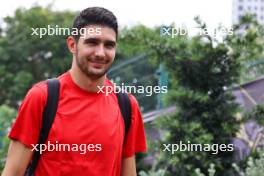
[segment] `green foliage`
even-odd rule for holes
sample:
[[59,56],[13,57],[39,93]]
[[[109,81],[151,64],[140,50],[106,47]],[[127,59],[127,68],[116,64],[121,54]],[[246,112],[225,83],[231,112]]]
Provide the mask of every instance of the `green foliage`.
[[153,41],[161,39],[160,38],[158,29],[152,29],[142,25],[138,25],[131,28],[126,28],[128,27],[123,28],[120,34],[118,42],[118,53],[121,53],[125,55],[125,57],[131,57],[143,53],[147,54],[152,50],[149,50],[149,46]]
[[[234,98],[228,88],[238,81],[241,66],[238,57],[232,53],[227,40],[221,42],[207,35],[198,35],[192,38],[185,36],[179,36],[173,39],[168,38],[162,39],[158,42],[152,45],[154,51],[159,62],[165,63],[170,73],[172,83],[169,101],[176,104],[177,112],[169,116],[164,117],[158,122],[159,126],[168,131],[162,143],[169,144],[173,144],[181,142],[186,143],[188,142],[195,144],[229,144],[232,137],[234,137],[239,127],[239,123],[235,117],[235,113],[238,111],[238,107],[234,102]],[[165,151],[161,152],[162,158],[160,162],[161,166],[169,165],[168,171],[172,175],[184,176],[194,172],[195,168],[201,168],[201,171],[205,173],[211,162],[215,164],[216,175],[232,175],[233,171],[231,165],[233,157],[233,152],[221,152],[214,154],[201,151],[177,152],[173,154]],[[207,26],[198,19],[196,20],[201,29]],[[167,46],[162,48],[160,45]]]
[[260,105],[255,106],[251,112],[247,112],[243,117],[243,120],[246,121],[250,120],[254,120],[259,124],[263,126],[264,126],[264,104],[260,104]]
[[5,105],[1,105],[0,108],[0,172],[3,168],[5,163],[5,160],[8,148],[9,142],[9,140],[7,136],[8,130],[10,127],[13,118],[14,119],[16,115],[16,110],[9,107]]
[[152,170],[146,171],[148,172],[144,171],[140,171],[139,173],[139,176],[165,176],[166,172],[166,169],[157,168],[157,163],[154,163],[151,169]]
[[16,10],[14,16],[8,16],[4,18],[5,27],[3,29],[0,39],[0,43],[1,47],[0,52],[0,64],[1,62],[0,71],[0,104],[5,103],[15,107],[17,106],[17,102],[22,99],[26,92],[33,83],[51,77],[55,76],[69,69],[71,61],[71,57],[66,46],[65,40],[67,36],[59,35],[46,35],[41,38],[36,35],[32,35],[32,28],[47,28],[49,25],[53,27],[70,27],[75,14],[75,13],[66,11],[58,12],[52,11],[49,7],[45,8],[37,6],[27,10],[21,8]]
[[264,158],[263,149],[262,149],[257,152],[260,154],[259,157],[255,158],[251,157],[247,160],[246,167],[243,171],[237,164],[233,164],[233,166],[238,174],[242,176],[262,176],[264,171]]
[[263,60],[264,56],[264,26],[258,23],[256,19],[253,15],[247,14],[241,18],[240,23],[234,26],[234,35],[227,37],[227,40],[234,56],[238,58],[243,66],[241,69],[240,83],[248,82],[254,80],[258,77],[262,76],[264,73],[264,64]]
[[[260,155],[260,157],[258,158],[254,158],[250,157],[247,162],[246,169],[243,171],[237,164],[233,163],[232,166],[235,170],[240,176],[262,176],[264,171],[264,155],[263,151],[259,151]],[[210,164],[210,168],[208,170],[209,176],[214,176],[216,171],[215,172],[214,165],[215,164]],[[200,169],[196,169],[195,171],[197,175],[195,176],[206,176],[202,173],[201,173]]]
[[[263,38],[261,26],[254,22],[250,16],[246,16],[242,22],[234,28],[234,35],[224,37],[221,42],[208,35],[196,36],[192,38],[185,36],[178,36],[173,39],[166,37],[151,45],[154,57],[161,63],[165,63],[170,72],[171,80],[171,87],[167,101],[176,104],[177,108],[177,112],[171,115],[163,117],[157,122],[157,126],[168,131],[162,143],[170,144],[191,141],[191,143],[212,144],[229,144],[232,137],[234,137],[239,127],[240,122],[234,117],[239,108],[234,102],[234,98],[230,89],[233,85],[240,82],[242,70],[242,79],[244,79],[247,68],[247,63],[259,59],[263,56]],[[223,175],[234,175],[234,170],[231,166],[233,161],[233,152],[221,152],[216,155],[204,152],[177,152],[172,155],[170,152],[161,152],[162,158],[160,162],[160,166],[168,165],[168,172],[172,175],[189,175],[194,172],[195,168],[200,168],[202,173],[206,173],[206,168],[209,168],[210,163],[214,163],[214,174],[218,176]],[[262,107],[258,111],[250,115],[260,117],[257,121],[262,124]],[[207,25],[198,18],[195,19],[201,29],[205,29]],[[247,28],[241,33],[241,28],[246,24]]]
[[260,158],[259,159],[255,159],[255,160],[251,158],[250,158],[248,162],[248,166],[245,171],[246,175],[247,176],[262,176],[264,172],[264,154],[262,153]]
[[[125,85],[136,86],[145,86],[143,87],[151,86],[153,87],[158,85],[158,79],[155,75],[155,73],[158,68],[149,56],[149,52],[148,45],[151,40],[158,34],[154,29],[149,28],[142,25],[138,25],[130,28],[123,28],[120,32],[118,40],[117,57],[112,69],[116,69],[108,74],[109,78],[113,79],[119,86],[121,83],[125,83]],[[157,99],[157,94],[153,93],[150,97],[148,92],[144,94],[135,94],[135,95],[141,106],[141,111],[145,112],[156,109]],[[129,63],[121,68],[117,66],[124,63]],[[131,63],[129,61],[137,58],[139,59]]]
[[[210,168],[208,170],[208,175],[210,176],[214,176],[216,171],[215,170],[215,165],[214,164],[210,164]],[[196,169],[195,172],[197,175],[198,176],[205,176],[203,173],[202,174],[200,169]]]

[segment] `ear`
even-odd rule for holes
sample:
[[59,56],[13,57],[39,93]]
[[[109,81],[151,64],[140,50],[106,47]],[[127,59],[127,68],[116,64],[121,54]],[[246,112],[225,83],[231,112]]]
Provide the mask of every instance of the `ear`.
[[67,41],[66,40],[68,48],[71,53],[74,54],[76,53],[77,43],[75,43],[75,41],[73,37],[72,36],[68,36]]

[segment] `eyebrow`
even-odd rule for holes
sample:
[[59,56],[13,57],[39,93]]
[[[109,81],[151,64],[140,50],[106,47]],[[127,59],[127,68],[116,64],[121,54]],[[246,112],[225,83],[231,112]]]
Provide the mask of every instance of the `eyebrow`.
[[[90,37],[92,38],[88,38],[84,40],[84,43],[97,42],[101,41],[99,40],[101,39]],[[115,46],[116,45],[116,41],[112,40],[105,40],[104,43],[114,45]]]

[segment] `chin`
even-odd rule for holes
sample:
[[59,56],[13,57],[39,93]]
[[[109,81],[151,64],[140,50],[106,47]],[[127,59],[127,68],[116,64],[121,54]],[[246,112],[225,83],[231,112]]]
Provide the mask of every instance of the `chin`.
[[93,69],[91,70],[89,72],[88,71],[86,75],[87,75],[94,78],[99,78],[105,75],[107,71],[108,70],[102,69],[104,70],[100,70],[96,69],[97,70]]
[[89,70],[91,70],[91,73],[96,74],[100,74],[98,75],[103,74],[106,72],[106,69],[102,69],[94,68]]

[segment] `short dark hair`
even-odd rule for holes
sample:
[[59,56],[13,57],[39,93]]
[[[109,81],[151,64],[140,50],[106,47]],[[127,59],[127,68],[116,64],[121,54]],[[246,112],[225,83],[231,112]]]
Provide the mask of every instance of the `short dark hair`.
[[[76,28],[79,30],[82,28],[86,27],[88,25],[99,25],[106,26],[113,29],[115,32],[117,38],[118,32],[118,25],[116,17],[112,12],[104,8],[100,7],[90,7],[81,11],[79,15],[74,20],[72,28]],[[80,37],[80,36],[79,32],[78,35],[73,35],[75,41],[78,41]]]

